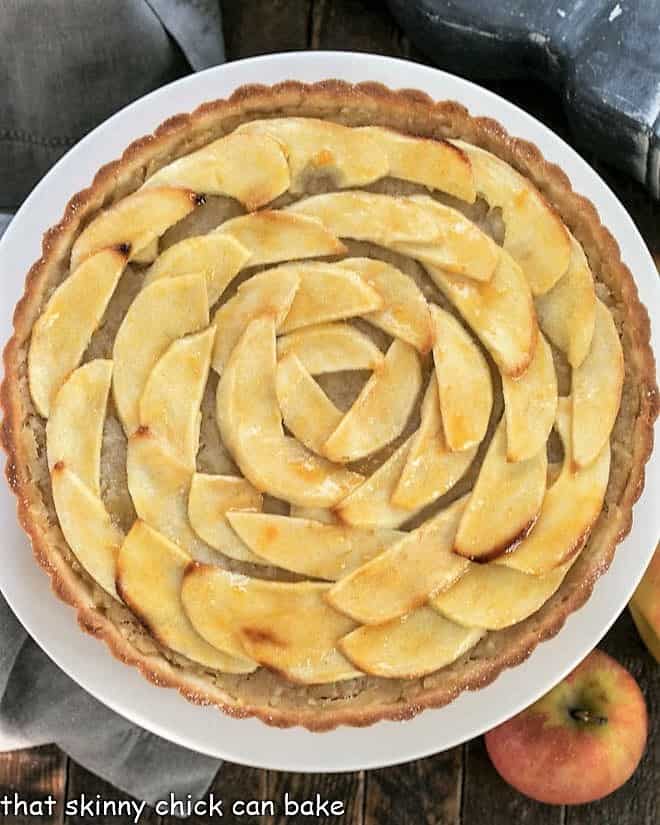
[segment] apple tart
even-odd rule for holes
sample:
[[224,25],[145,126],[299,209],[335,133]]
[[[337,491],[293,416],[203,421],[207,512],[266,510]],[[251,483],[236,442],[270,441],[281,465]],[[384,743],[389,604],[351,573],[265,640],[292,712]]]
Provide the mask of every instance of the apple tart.
[[519,663],[584,603],[630,525],[632,506],[642,487],[657,408],[648,319],[631,276],[595,210],[534,147],[452,102],[434,102],[420,93],[331,82],[241,88],[231,97],[167,121],[153,135],[136,142],[69,203],[61,222],[48,232],[15,315],[15,333],[5,352],[4,441],[22,523],[59,596],[77,608],[80,624],[157,684],[176,687],[192,701],[214,704],[231,714],[317,730],[404,718],[491,682],[502,669]]

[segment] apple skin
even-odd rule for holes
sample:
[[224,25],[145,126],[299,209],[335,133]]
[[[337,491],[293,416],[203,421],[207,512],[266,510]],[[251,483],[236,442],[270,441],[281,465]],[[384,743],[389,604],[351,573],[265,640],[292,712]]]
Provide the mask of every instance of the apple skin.
[[629,605],[631,613],[641,637],[649,650],[658,662],[660,662],[660,545],[656,551]]
[[[551,804],[580,804],[600,799],[623,785],[634,772],[645,749],[648,725],[646,703],[637,683],[628,671],[602,651],[595,650],[570,674],[551,691],[526,710],[486,734],[485,741],[490,758],[500,775],[517,790],[535,800]],[[573,717],[570,713],[587,714],[588,721]]]

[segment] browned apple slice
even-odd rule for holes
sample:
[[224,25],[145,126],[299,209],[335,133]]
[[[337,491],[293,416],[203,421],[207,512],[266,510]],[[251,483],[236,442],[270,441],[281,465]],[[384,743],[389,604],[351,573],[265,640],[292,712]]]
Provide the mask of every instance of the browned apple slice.
[[231,573],[216,567],[197,565],[186,572],[182,589],[183,606],[195,629],[213,646],[234,655],[245,655],[280,674],[290,681],[302,684],[318,684],[356,677],[361,675],[343,656],[336,647],[338,640],[355,627],[352,621],[329,607],[323,599],[329,585],[308,582],[290,583],[267,581]]
[[466,496],[406,535],[383,552],[345,577],[331,588],[326,597],[332,606],[363,624],[380,624],[404,615],[425,603],[430,595],[450,586],[466,571],[470,563],[452,552],[456,531],[467,501]]
[[446,619],[429,607],[421,607],[408,615],[377,626],[364,626],[358,628],[340,640],[339,648],[354,665],[366,673],[383,678],[402,679],[420,678],[453,662],[477,644],[484,634],[480,628],[467,628]]
[[406,425],[420,390],[422,377],[419,357],[413,347],[396,338],[388,350],[382,367],[371,376],[353,404],[324,446],[324,454],[333,461],[352,461],[375,452],[388,444],[401,434]]
[[505,405],[507,440],[507,457],[509,461],[516,462],[532,458],[543,448],[552,429],[557,409],[557,379],[551,349],[543,335],[539,333],[534,355],[529,366],[523,375],[515,379],[502,375],[502,386]]
[[534,458],[514,463],[507,461],[505,423],[503,419],[496,429],[457,532],[454,548],[455,552],[471,560],[487,562],[511,550],[530,532],[538,517],[546,490],[547,456],[545,445]]
[[451,451],[447,445],[443,430],[438,391],[438,382],[432,374],[422,405],[420,427],[414,435],[407,459],[391,498],[392,505],[416,512],[446,493],[459,481],[471,464],[478,450],[476,446],[463,451]]
[[131,435],[139,424],[139,403],[147,380],[158,359],[173,341],[187,334],[200,330],[209,323],[206,281],[202,274],[157,280],[139,293],[129,308],[118,330],[113,349],[114,370],[113,375],[113,394],[119,415],[127,435]]
[[365,319],[394,337],[399,338],[413,346],[423,354],[429,351],[432,345],[432,332],[428,305],[421,291],[412,279],[393,266],[377,259],[363,258],[349,258],[339,264],[359,273],[362,278],[380,295],[383,302],[383,309],[363,315]]
[[583,362],[589,351],[594,330],[596,306],[596,296],[593,278],[586,256],[581,246],[571,235],[571,255],[568,270],[550,291],[536,298],[536,308],[541,328],[548,338],[556,347],[564,352],[571,366],[575,369]]
[[139,190],[127,196],[100,213],[84,229],[73,244],[70,263],[72,271],[91,254],[107,247],[120,247],[131,259],[151,244],[170,227],[186,216],[205,200],[196,193],[187,189],[155,187],[145,190]]
[[270,210],[263,210],[231,219],[220,225],[216,231],[231,236],[250,252],[250,265],[253,266],[321,256],[345,254],[346,247],[317,219],[284,211]]
[[384,357],[382,353],[370,338],[351,325],[340,323],[331,323],[301,329],[280,338],[277,343],[277,354],[280,359],[290,354],[294,354],[309,373],[315,375],[344,370],[376,370],[381,367]]
[[574,470],[571,443],[571,398],[561,398],[557,412],[557,429],[564,446],[564,458],[560,475],[546,493],[539,517],[532,531],[518,546],[514,552],[503,557],[496,563],[533,575],[542,575],[563,564],[583,547],[595,522],[601,511],[609,478],[610,460],[610,446],[607,440],[597,458],[585,468]]
[[276,566],[311,577],[335,581],[349,574],[399,540],[405,535],[398,531],[374,528],[359,528],[338,524],[325,524],[316,520],[261,513],[235,512],[227,512],[229,522],[238,535],[254,553]]
[[610,311],[601,301],[597,300],[596,307],[594,332],[589,352],[580,366],[573,370],[572,383],[573,412],[572,417],[572,448],[575,467],[584,468],[596,459],[612,431],[620,406],[624,374],[624,357],[617,329]]
[[487,431],[493,400],[490,372],[485,358],[472,338],[460,323],[450,313],[433,304],[431,310],[434,338],[433,351],[443,428],[446,442],[451,450],[463,451],[478,445],[483,439]]
[[390,129],[381,127],[363,127],[360,131],[367,134],[374,139],[387,155],[389,164],[389,175],[445,192],[470,203],[475,202],[476,196],[471,164],[466,154],[448,141],[438,139],[415,137]]
[[254,671],[258,665],[244,656],[238,657],[214,648],[197,633],[184,612],[181,602],[181,589],[185,572],[192,561],[190,556],[142,521],[137,520],[125,538],[119,552],[117,563],[117,589],[123,600],[146,627],[154,638],[170,649],[208,668],[230,673],[249,673]]
[[538,328],[531,292],[521,269],[510,256],[502,251],[495,273],[489,282],[483,283],[449,273],[433,266],[427,266],[428,271],[434,281],[458,310],[469,326],[482,342],[504,374],[514,377],[522,375],[527,368],[533,356]]
[[100,496],[100,467],[101,449],[107,402],[112,376],[112,361],[96,359],[75,370],[64,383],[55,397],[46,430],[48,465],[51,472],[57,463],[61,463],[78,477],[96,496]]
[[57,287],[50,298],[44,311],[33,326],[28,353],[28,374],[30,393],[39,414],[47,418],[55,395],[71,371],[78,366],[94,332],[99,325],[126,264],[126,254],[116,248],[102,250],[91,256]]
[[249,212],[270,202],[289,188],[290,178],[286,155],[279,142],[265,134],[242,134],[234,132],[172,162],[159,170],[147,180],[144,187],[159,186],[169,186],[182,187],[207,194],[232,197],[241,202]]
[[293,193],[304,191],[308,177],[320,176],[331,179],[334,187],[349,187],[366,185],[388,174],[389,164],[387,154],[376,140],[362,131],[321,119],[287,117],[253,121],[239,126],[238,133],[266,134],[274,138],[284,147],[289,164],[291,177],[290,189]]
[[276,385],[277,396],[284,423],[289,431],[307,447],[317,453],[322,453],[324,444],[337,427],[344,415],[334,404],[302,364],[295,354],[291,353],[278,362]]
[[247,263],[250,256],[248,251],[235,240],[229,236],[214,233],[208,235],[191,237],[183,240],[166,249],[157,259],[149,269],[145,278],[144,286],[162,278],[201,273],[206,277],[209,305],[212,306],[218,300],[230,282]]
[[566,273],[570,256],[570,245],[568,233],[559,215],[532,183],[509,164],[492,154],[471,144],[460,141],[453,142],[467,154],[472,164],[476,191],[484,195],[491,208],[500,208],[505,226],[504,247],[521,266],[535,295],[546,293]]

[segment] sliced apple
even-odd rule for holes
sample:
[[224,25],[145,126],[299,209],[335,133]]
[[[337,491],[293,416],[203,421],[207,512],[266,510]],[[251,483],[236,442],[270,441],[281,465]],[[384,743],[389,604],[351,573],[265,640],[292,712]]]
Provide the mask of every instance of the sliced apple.
[[353,622],[327,605],[323,597],[329,585],[308,582],[290,583],[267,581],[231,573],[216,567],[197,565],[186,572],[181,594],[183,606],[194,627],[211,645],[234,655],[247,656],[293,682],[301,684],[318,684],[353,678],[361,674],[337,650],[337,641],[355,627]]
[[509,461],[516,462],[532,458],[543,448],[552,429],[557,409],[557,380],[551,348],[542,334],[539,333],[534,355],[529,366],[523,375],[515,379],[502,375],[502,386],[505,405],[507,440],[507,457]]
[[277,354],[280,359],[290,354],[294,354],[309,373],[315,375],[344,370],[377,370],[383,365],[384,357],[382,353],[369,337],[350,325],[342,323],[331,323],[301,329],[280,338],[277,343]]
[[221,224],[216,231],[221,234],[226,234],[235,239],[250,252],[250,265],[254,266],[314,257],[345,254],[346,250],[344,244],[317,219],[284,211],[270,210],[264,210],[231,219]]
[[113,523],[99,496],[95,495],[62,461],[54,465],[51,476],[53,498],[59,522],[66,541],[81,565],[104,590],[116,598],[115,582],[117,553],[123,540],[123,534]]
[[539,515],[546,489],[547,467],[547,452],[544,444],[537,455],[530,459],[513,463],[507,460],[507,444],[505,423],[502,419],[494,434],[457,532],[454,551],[468,559],[486,562],[512,550],[531,530]]
[[375,452],[388,444],[401,434],[407,423],[420,390],[422,378],[419,357],[413,347],[396,338],[388,350],[381,368],[373,374],[364,386],[350,409],[325,444],[323,452],[330,459],[336,461],[352,461]]
[[363,127],[360,131],[374,139],[386,154],[389,162],[389,175],[400,179],[419,183],[425,186],[445,192],[470,203],[475,202],[476,196],[471,164],[466,154],[448,141],[439,139],[415,137],[384,127]]
[[571,440],[571,398],[561,398],[557,412],[557,429],[564,446],[564,459],[560,475],[546,492],[539,517],[532,531],[513,552],[498,560],[499,564],[533,575],[542,575],[563,564],[583,547],[595,522],[601,511],[609,478],[610,460],[610,446],[607,440],[597,458],[585,468],[574,470]]
[[290,184],[289,168],[286,156],[279,142],[265,134],[243,134],[234,132],[172,162],[159,170],[146,181],[143,187],[162,186],[182,187],[211,195],[222,195],[234,198],[243,204],[248,211],[253,211],[273,200],[288,189]]
[[476,191],[484,195],[491,208],[501,208],[505,228],[504,247],[522,268],[535,296],[547,292],[566,273],[571,252],[568,232],[558,214],[530,181],[514,169],[511,165],[492,154],[471,144],[460,141],[452,142],[467,154],[472,164]]
[[368,322],[378,327],[394,337],[399,338],[415,347],[423,355],[432,347],[432,332],[428,305],[421,291],[412,279],[393,266],[377,259],[363,258],[348,258],[338,264],[356,272],[380,295],[383,302],[383,308],[363,316]]
[[421,607],[410,614],[376,626],[361,626],[338,641],[340,650],[356,667],[370,675],[384,678],[401,679],[419,678],[442,668],[456,660],[477,644],[485,633],[479,628],[467,628],[446,619],[429,607]]
[[492,386],[489,368],[485,358],[470,335],[452,315],[434,304],[430,309],[434,336],[433,354],[444,433],[447,444],[451,450],[464,451],[479,444],[483,439],[487,430],[493,402]]
[[568,270],[551,290],[536,298],[536,308],[541,329],[553,344],[564,352],[571,366],[576,369],[584,360],[589,352],[595,324],[596,296],[593,278],[586,256],[580,244],[571,234],[571,255]]
[[202,332],[179,339],[173,342],[156,363],[147,380],[139,405],[139,423],[165,442],[178,460],[193,471],[195,467],[199,436],[200,407],[208,376],[212,349],[216,330],[211,327]]
[[510,256],[502,251],[495,273],[488,283],[478,283],[472,279],[454,275],[433,266],[427,266],[427,270],[434,281],[458,310],[472,330],[482,342],[504,374],[514,377],[522,375],[531,361],[535,349],[538,327],[531,292],[521,269]]
[[156,237],[145,246],[133,255],[131,259],[134,264],[146,265],[152,263],[157,258],[159,251],[159,238]]
[[421,408],[421,420],[420,427],[413,436],[407,459],[391,498],[392,505],[412,511],[418,511],[449,491],[465,473],[476,456],[477,446],[461,451],[451,451],[447,445],[443,429],[438,390],[438,382],[432,374]]
[[467,497],[463,497],[416,529],[405,535],[390,547],[352,572],[332,587],[327,596],[328,603],[361,624],[380,624],[404,615],[425,603],[430,595],[450,586],[466,571],[470,563],[452,552],[456,531],[467,502]]
[[321,453],[325,443],[343,418],[343,414],[334,404],[302,364],[295,354],[291,353],[279,361],[277,368],[276,388],[278,401],[284,423],[289,431],[307,447],[317,453]]
[[125,197],[101,212],[86,226],[73,244],[70,263],[72,271],[85,259],[95,252],[108,247],[121,247],[131,259],[148,247],[171,226],[177,223],[205,201],[195,192],[187,189],[155,187],[145,190],[139,190]]
[[325,120],[310,118],[287,117],[253,121],[239,126],[238,133],[267,134],[279,141],[284,148],[288,159],[291,177],[290,189],[293,193],[304,191],[308,178],[317,175],[331,178],[334,186],[343,187],[364,186],[388,174],[389,165],[387,155],[377,140],[362,131]]
[[612,431],[620,406],[624,375],[624,357],[617,329],[611,313],[601,301],[597,299],[596,306],[594,332],[589,352],[580,366],[573,370],[572,381],[573,412],[572,419],[572,448],[575,467],[584,468],[597,458]]
[[190,556],[142,521],[137,520],[125,538],[119,552],[117,563],[117,589],[125,603],[148,629],[151,635],[163,645],[195,662],[212,669],[230,673],[251,673],[257,668],[257,664],[246,657],[233,656],[215,648],[202,638],[192,626],[183,609],[181,602],[181,589],[185,572],[192,560]]
[[320,522],[326,524],[337,524],[338,520],[332,510],[323,508],[303,507],[291,505],[290,510],[290,516],[294,518],[308,519]]
[[301,506],[330,507],[336,504],[362,481],[362,476],[337,466],[307,450],[297,440],[284,436],[276,391],[275,326],[272,318],[264,317],[252,321],[234,349],[218,384],[216,411],[221,436],[231,451],[244,476],[259,490]]
[[99,325],[125,267],[127,255],[115,247],[102,250],[91,256],[61,283],[51,296],[44,311],[33,326],[28,353],[28,374],[30,393],[39,414],[45,418],[49,417],[51,404],[57,392],[71,371],[78,366],[93,334]]
[[100,467],[101,449],[107,402],[112,376],[112,361],[96,359],[80,367],[70,374],[55,397],[46,430],[48,464],[50,472],[58,462],[74,473],[96,496],[100,496]]
[[188,515],[191,527],[203,541],[223,554],[239,561],[263,564],[263,560],[253,554],[230,526],[227,517],[227,512],[231,510],[257,512],[262,510],[262,495],[245,479],[238,477],[195,473],[192,478],[188,500]]
[[130,306],[118,330],[113,349],[114,370],[113,375],[113,394],[116,406],[126,434],[130,436],[139,424],[139,403],[149,376],[158,359],[173,341],[187,334],[200,330],[209,323],[206,281],[203,275],[197,274],[159,280],[141,291]]
[[216,303],[228,285],[238,273],[247,264],[250,254],[242,245],[229,236],[214,233],[207,235],[190,237],[175,244],[164,251],[148,270],[144,283],[145,287],[157,279],[202,273],[206,279],[208,298],[210,307]]
[[287,316],[277,331],[284,333],[303,327],[361,315],[380,309],[383,305],[383,299],[377,291],[347,266],[314,262],[307,262],[300,264],[289,265],[299,274],[300,284]]

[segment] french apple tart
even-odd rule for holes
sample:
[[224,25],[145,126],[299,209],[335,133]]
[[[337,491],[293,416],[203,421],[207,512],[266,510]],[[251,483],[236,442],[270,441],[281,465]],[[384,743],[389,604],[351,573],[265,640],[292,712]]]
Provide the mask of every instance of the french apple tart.
[[3,438],[20,519],[58,595],[77,609],[80,624],[156,684],[178,688],[188,699],[279,726],[302,725],[312,730],[406,718],[488,684],[505,668],[517,665],[585,602],[631,524],[633,505],[641,490],[658,406],[648,318],[615,242],[592,206],[532,144],[510,137],[498,122],[472,116],[456,102],[435,102],[419,92],[329,81],[249,87],[168,121],[99,171],[90,187],[72,198],[60,223],[45,235],[42,258],[30,270],[5,358]]

